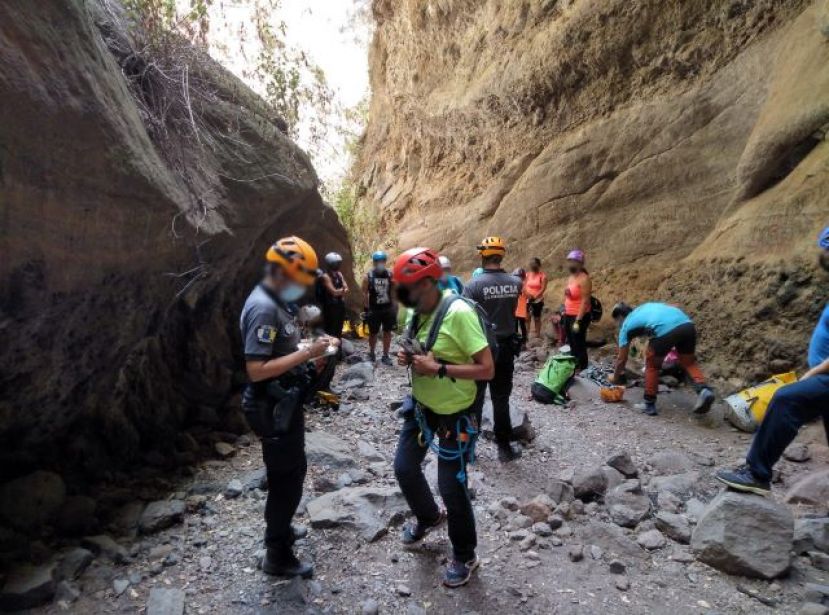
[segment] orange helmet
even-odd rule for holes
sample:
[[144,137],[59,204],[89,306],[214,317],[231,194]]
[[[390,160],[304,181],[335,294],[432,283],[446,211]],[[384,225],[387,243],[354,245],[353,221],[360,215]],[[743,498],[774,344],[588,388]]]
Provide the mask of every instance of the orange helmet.
[[485,257],[497,255],[503,256],[506,252],[506,246],[504,240],[498,236],[490,236],[485,238],[477,248],[480,256]]
[[295,236],[291,236],[280,239],[270,247],[266,254],[267,261],[279,265],[286,275],[296,282],[307,286],[313,284],[315,279],[318,265],[318,257],[312,246],[302,239]]

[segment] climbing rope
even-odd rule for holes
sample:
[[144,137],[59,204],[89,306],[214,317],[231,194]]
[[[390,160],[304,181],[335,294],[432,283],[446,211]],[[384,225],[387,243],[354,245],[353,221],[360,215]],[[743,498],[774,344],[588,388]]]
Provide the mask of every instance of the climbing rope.
[[424,414],[419,404],[415,408],[415,417],[420,430],[418,437],[418,442],[421,447],[428,447],[435,452],[439,459],[446,461],[459,461],[460,469],[456,475],[457,480],[466,485],[467,476],[466,469],[466,464],[474,464],[475,458],[475,449],[478,432],[469,416],[463,413],[456,421],[456,432],[457,449],[442,447],[435,439],[435,435],[428,425]]

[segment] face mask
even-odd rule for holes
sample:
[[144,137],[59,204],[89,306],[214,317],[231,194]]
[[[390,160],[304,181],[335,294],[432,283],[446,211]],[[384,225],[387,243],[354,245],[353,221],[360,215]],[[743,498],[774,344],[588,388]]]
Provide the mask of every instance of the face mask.
[[374,268],[376,272],[381,273],[385,271],[387,266],[383,263],[377,263]]
[[569,268],[568,269],[571,274],[575,274],[579,272],[579,268],[576,266],[569,266]]
[[305,294],[306,290],[304,286],[293,283],[288,283],[278,292],[279,298],[286,303],[291,303],[297,301]]
[[819,261],[820,266],[824,271],[829,272],[829,251],[825,251],[820,254]]
[[404,307],[409,308],[416,308],[418,300],[415,296],[413,296],[409,288],[404,286],[399,286],[396,291],[397,296],[398,300]]

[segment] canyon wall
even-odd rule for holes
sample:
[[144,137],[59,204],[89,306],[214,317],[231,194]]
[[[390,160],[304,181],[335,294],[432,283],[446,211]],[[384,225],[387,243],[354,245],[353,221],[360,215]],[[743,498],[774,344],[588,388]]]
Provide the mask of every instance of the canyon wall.
[[279,128],[285,126],[249,88],[204,56],[170,86],[174,98],[180,89],[188,113],[159,126],[148,113],[149,67],[129,51],[130,37],[116,3],[79,0],[10,0],[0,3],[0,340],[0,479],[40,467],[104,478],[137,461],[163,466],[185,461],[194,453],[179,438],[183,426],[202,425],[211,430],[243,430],[232,396],[240,383],[242,362],[237,320],[246,294],[259,278],[266,248],[281,235],[297,234],[310,240],[321,255],[332,249],[346,254],[350,276],[350,251],[344,229],[317,191],[318,180],[308,157]]
[[370,50],[372,100],[356,174],[361,197],[376,207],[389,233],[398,233],[401,248],[425,243],[447,254],[466,272],[477,266],[474,247],[484,235],[499,234],[509,241],[508,267],[520,266],[536,255],[554,279],[547,300],[559,304],[564,254],[577,246],[586,251],[597,294],[608,307],[618,300],[662,299],[682,304],[698,321],[702,334],[701,351],[715,377],[751,378],[802,365],[807,340],[829,285],[815,269],[815,238],[829,220],[829,2],[798,0],[511,0],[374,0],[372,7],[377,29]]

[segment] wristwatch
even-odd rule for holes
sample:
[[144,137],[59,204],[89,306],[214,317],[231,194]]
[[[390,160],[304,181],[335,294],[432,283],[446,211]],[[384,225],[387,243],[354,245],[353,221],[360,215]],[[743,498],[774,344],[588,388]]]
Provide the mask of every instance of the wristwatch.
[[447,373],[447,365],[445,364],[441,364],[437,373],[438,378],[442,378],[446,377]]

